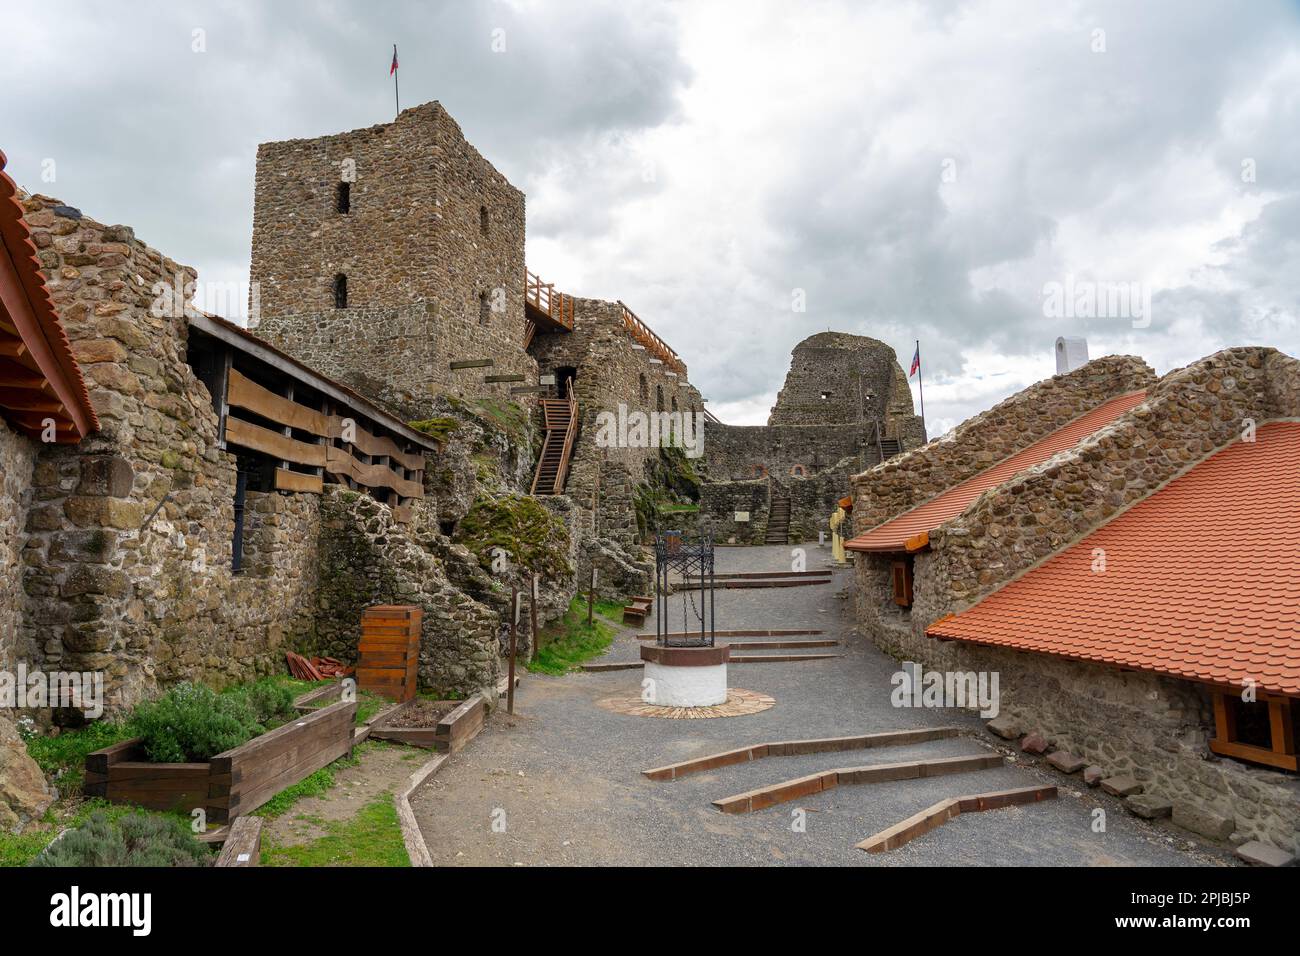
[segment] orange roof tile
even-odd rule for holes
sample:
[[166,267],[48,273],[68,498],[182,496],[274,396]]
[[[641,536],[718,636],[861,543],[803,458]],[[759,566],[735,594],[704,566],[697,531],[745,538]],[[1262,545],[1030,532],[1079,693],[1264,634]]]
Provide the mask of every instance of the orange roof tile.
[[[1300,422],[1272,422],[1258,428],[1255,442],[1239,441],[1219,451],[1093,533],[960,614],[944,617],[929,628],[928,635],[1057,655],[1214,684],[1241,686],[1250,678],[1264,691],[1300,696],[1300,426]],[[1093,572],[1094,548],[1104,550],[1105,572]]]
[[920,549],[927,543],[929,533],[947,521],[961,514],[984,492],[1008,481],[1018,474],[1079,443],[1141,402],[1147,394],[1143,389],[1107,401],[1042,439],[924,503],[885,522],[845,543],[845,549],[856,551],[894,552]]
[[75,442],[100,427],[79,367],[40,270],[36,251],[18,199],[18,185],[3,171],[7,160],[0,151],[0,406],[20,431],[37,438],[41,436],[46,417],[57,423],[56,440],[61,443]]

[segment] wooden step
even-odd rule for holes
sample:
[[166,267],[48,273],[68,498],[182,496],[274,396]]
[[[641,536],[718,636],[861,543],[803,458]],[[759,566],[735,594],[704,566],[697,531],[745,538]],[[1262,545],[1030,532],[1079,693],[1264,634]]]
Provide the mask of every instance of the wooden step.
[[960,814],[1038,802],[1057,798],[1056,786],[1031,786],[945,799],[856,844],[857,849],[877,853],[895,849],[928,832],[937,828]]
[[1003,766],[1004,758],[997,754],[960,756],[832,769],[768,785],[713,801],[713,805],[724,813],[740,814],[753,812],[841,786],[865,784],[941,776],[958,773],[982,771]]
[[827,653],[755,655],[739,654],[732,653],[729,658],[729,662],[738,664],[749,663],[785,663],[832,659],[841,657],[843,655]]
[[689,774],[776,756],[802,756],[807,754],[912,745],[956,737],[960,734],[960,728],[953,726],[935,727],[826,738],[816,738],[758,743],[732,750],[720,752],[661,767],[643,771],[643,775],[652,780],[670,780]]

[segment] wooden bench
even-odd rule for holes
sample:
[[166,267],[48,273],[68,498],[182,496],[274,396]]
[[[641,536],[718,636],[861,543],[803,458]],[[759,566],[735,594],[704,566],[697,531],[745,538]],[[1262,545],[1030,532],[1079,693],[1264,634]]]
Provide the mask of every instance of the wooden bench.
[[623,624],[641,625],[652,612],[654,599],[650,596],[638,595],[632,598],[630,603],[623,610]]

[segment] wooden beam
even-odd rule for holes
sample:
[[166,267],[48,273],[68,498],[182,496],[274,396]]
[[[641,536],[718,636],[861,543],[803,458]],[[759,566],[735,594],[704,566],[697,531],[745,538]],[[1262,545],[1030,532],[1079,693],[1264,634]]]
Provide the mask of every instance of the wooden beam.
[[[423,471],[425,464],[424,454],[403,451],[392,439],[386,436],[372,434],[353,419],[354,424],[352,444],[364,454],[372,456],[389,456],[409,469]],[[342,440],[343,435],[343,418],[332,415],[329,420],[329,438]]]
[[24,343],[19,338],[13,338],[8,340],[0,341],[0,356],[13,359],[20,359],[27,353],[27,349]]
[[276,459],[311,466],[325,466],[327,449],[323,446],[309,444],[286,437],[270,430],[231,416],[226,423],[226,439],[230,443],[269,455]]
[[454,370],[490,367],[494,365],[494,359],[484,359],[453,361],[449,363],[450,369]]
[[1270,749],[1237,742],[1214,739],[1209,742],[1210,750],[1220,755],[1295,771],[1300,769],[1300,758],[1295,755],[1280,754]]
[[55,397],[39,392],[10,389],[6,381],[0,389],[0,407],[6,408],[13,411],[28,411],[57,413],[63,411],[64,405]]
[[276,490],[281,490],[302,493],[321,493],[323,489],[323,478],[281,468],[277,468],[274,475],[274,486]]
[[248,378],[236,369],[232,369],[229,376],[228,402],[230,406],[245,409],[279,424],[320,436],[327,436],[329,432],[329,422],[327,416],[289,398],[276,394]]

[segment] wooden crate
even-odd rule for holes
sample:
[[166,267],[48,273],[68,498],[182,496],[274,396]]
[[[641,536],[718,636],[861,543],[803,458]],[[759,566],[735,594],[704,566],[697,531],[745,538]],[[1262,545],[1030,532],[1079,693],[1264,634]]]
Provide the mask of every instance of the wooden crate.
[[422,608],[408,605],[379,605],[363,610],[356,672],[357,688],[402,702],[413,699],[417,694]]

